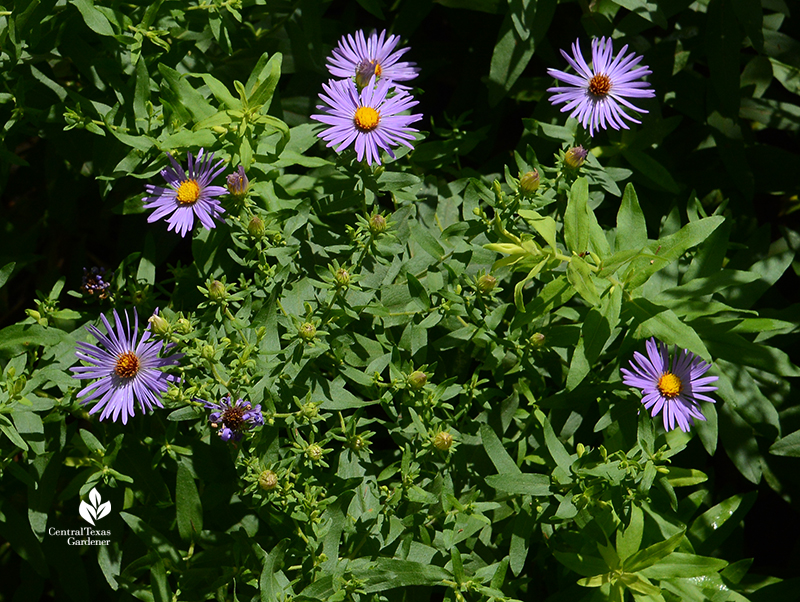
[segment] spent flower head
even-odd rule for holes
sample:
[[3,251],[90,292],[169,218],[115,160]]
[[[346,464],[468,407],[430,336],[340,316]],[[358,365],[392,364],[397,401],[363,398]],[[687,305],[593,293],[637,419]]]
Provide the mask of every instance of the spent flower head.
[[373,77],[395,83],[397,88],[404,89],[408,88],[396,83],[411,80],[417,76],[418,70],[413,63],[399,60],[410,48],[395,49],[400,40],[400,36],[392,35],[387,37],[385,30],[378,33],[373,31],[367,38],[362,30],[354,35],[343,36],[338,45],[327,60],[329,72],[336,77],[350,79],[354,78],[360,89],[367,86]]
[[235,402],[231,402],[231,397],[227,395],[217,403],[202,400],[206,409],[212,410],[209,419],[212,427],[219,428],[218,434],[223,441],[232,441],[236,442],[242,439],[243,433],[263,425],[264,421],[260,405],[252,406],[249,402],[239,399]]
[[106,299],[110,293],[109,289],[111,285],[111,280],[113,276],[113,272],[106,273],[105,267],[95,267],[88,269],[83,267],[83,273],[81,290],[88,295],[96,296],[100,299]]
[[153,196],[144,197],[144,207],[155,210],[146,220],[151,223],[164,217],[169,225],[168,229],[184,236],[193,228],[196,217],[206,229],[216,228],[215,220],[222,222],[221,215],[225,212],[217,198],[227,192],[225,187],[211,185],[212,181],[224,171],[222,159],[212,166],[213,154],[207,155],[202,148],[196,158],[188,152],[188,169],[184,170],[171,154],[167,155],[173,167],[162,169],[161,174],[168,184],[167,188],[150,185],[145,186],[147,193]]
[[677,345],[671,365],[667,345],[652,338],[646,342],[647,357],[638,352],[634,352],[634,360],[630,361],[631,371],[622,367],[623,383],[641,389],[643,395],[642,402],[646,409],[650,409],[653,417],[662,412],[665,430],[674,430],[676,423],[682,431],[687,432],[695,419],[702,421],[706,420],[700,409],[699,401],[714,403],[716,401],[704,394],[718,389],[709,383],[719,380],[717,376],[703,376],[712,366],[685,349],[678,353]]
[[632,104],[626,98],[650,98],[656,94],[641,78],[652,73],[646,66],[636,67],[643,58],[632,52],[626,55],[626,44],[614,58],[611,38],[600,38],[592,41],[592,67],[587,64],[581,52],[578,40],[572,46],[572,56],[561,50],[562,54],[577,74],[570,74],[550,67],[547,72],[554,78],[569,85],[549,88],[551,94],[550,101],[553,105],[564,104],[560,112],[570,112],[570,116],[576,118],[592,137],[600,129],[630,129],[624,119],[636,123],[642,123],[627,113],[625,108],[644,114],[648,112]]
[[138,314],[134,308],[134,323],[132,328],[127,312],[125,312],[125,327],[114,309],[114,326],[101,314],[101,319],[108,334],[103,334],[97,327],[90,325],[86,327],[102,346],[81,342],[77,343],[76,356],[91,365],[70,368],[75,379],[97,379],[78,393],[84,404],[99,398],[89,413],[93,414],[101,410],[100,421],[110,417],[115,422],[120,415],[124,425],[134,413],[134,401],[138,402],[143,413],[152,410],[153,406],[163,407],[160,398],[168,390],[168,383],[174,379],[163,372],[162,368],[178,364],[184,354],[176,354],[166,357],[160,357],[160,352],[166,347],[162,341],[151,340],[150,324],[139,338]]
[[380,149],[384,150],[395,159],[393,148],[402,145],[413,148],[409,141],[414,140],[413,132],[418,131],[408,126],[422,118],[421,114],[404,115],[400,114],[418,104],[407,92],[399,91],[390,97],[391,81],[383,79],[376,84],[374,76],[368,85],[359,92],[354,82],[349,80],[331,81],[323,85],[324,93],[319,97],[327,106],[318,105],[317,109],[325,113],[310,116],[315,120],[327,125],[317,136],[328,142],[327,147],[336,146],[337,152],[346,149],[352,144],[360,161],[365,159],[369,165],[380,164]]

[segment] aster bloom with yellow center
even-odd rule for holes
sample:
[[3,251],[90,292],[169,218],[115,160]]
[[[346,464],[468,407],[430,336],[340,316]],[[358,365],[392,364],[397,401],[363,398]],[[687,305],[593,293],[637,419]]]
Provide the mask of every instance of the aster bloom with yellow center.
[[134,400],[138,402],[143,413],[152,410],[154,406],[163,407],[160,398],[168,389],[168,382],[175,379],[161,371],[162,368],[178,364],[184,354],[176,354],[166,357],[159,357],[165,343],[149,339],[151,335],[149,324],[139,339],[138,314],[134,309],[134,324],[132,329],[127,312],[125,312],[125,328],[116,310],[113,310],[115,327],[101,314],[101,319],[108,334],[104,334],[96,327],[90,324],[87,328],[103,347],[78,341],[76,353],[77,357],[91,365],[70,368],[75,379],[97,379],[78,393],[84,404],[99,398],[89,413],[93,414],[102,410],[100,421],[110,417],[115,422],[120,415],[124,425],[134,413]]
[[[411,80],[417,76],[418,70],[413,63],[399,60],[410,48],[404,48],[394,51],[400,39],[397,35],[390,35],[387,39],[385,30],[379,33],[373,32],[367,39],[363,31],[356,32],[355,36],[349,35],[344,36],[327,60],[327,67],[331,74],[337,77],[350,79],[354,78],[360,89],[366,86],[372,77],[385,79],[395,83]],[[395,85],[400,89],[409,89],[404,85]]]
[[560,112],[570,112],[570,116],[576,118],[592,136],[600,129],[630,129],[625,120],[635,123],[642,123],[624,110],[628,109],[641,113],[649,112],[632,104],[626,98],[649,98],[655,95],[649,83],[637,80],[652,73],[647,66],[637,67],[643,57],[631,53],[626,55],[626,44],[614,58],[611,38],[600,38],[592,41],[592,67],[588,65],[582,55],[578,40],[572,46],[572,56],[561,50],[562,55],[577,74],[570,74],[551,68],[547,72],[554,78],[569,85],[549,88],[551,93],[550,102],[554,105],[566,103]]
[[353,144],[359,161],[366,158],[367,164],[380,163],[380,149],[384,150],[394,159],[393,147],[401,145],[413,148],[409,141],[414,140],[413,132],[418,131],[407,126],[423,118],[421,114],[407,115],[399,114],[418,104],[406,91],[399,91],[391,97],[387,97],[392,84],[387,80],[379,80],[376,85],[374,75],[368,84],[359,92],[352,80],[331,80],[323,86],[324,93],[319,98],[329,106],[317,106],[326,114],[312,115],[311,118],[329,126],[316,135],[328,142],[327,147],[337,146],[336,150],[341,151]]
[[202,148],[196,158],[188,152],[188,169],[184,171],[180,164],[168,152],[167,155],[173,167],[162,169],[161,174],[168,184],[167,188],[150,185],[145,186],[147,193],[153,196],[144,197],[144,207],[155,210],[146,220],[151,223],[165,217],[169,228],[184,237],[193,228],[196,217],[206,229],[213,229],[216,225],[215,220],[222,222],[221,216],[225,212],[220,203],[216,198],[228,192],[224,187],[211,185],[212,181],[224,171],[222,159],[212,166],[213,154],[206,154]]
[[653,417],[662,412],[665,430],[675,429],[676,422],[681,431],[687,432],[695,419],[705,421],[699,405],[700,401],[715,403],[715,400],[704,394],[718,389],[709,383],[719,380],[717,376],[703,376],[712,366],[684,348],[679,354],[676,346],[671,368],[667,346],[651,337],[646,343],[647,357],[638,352],[634,352],[634,360],[630,361],[631,371],[622,367],[623,383],[641,389],[643,395],[642,402],[646,409],[650,409]]
[[260,405],[253,406],[241,398],[232,404],[230,396],[225,396],[217,403],[202,401],[207,409],[213,410],[209,417],[209,421],[214,428],[220,428],[218,434],[223,441],[239,441],[242,437],[242,433],[263,425],[264,421]]

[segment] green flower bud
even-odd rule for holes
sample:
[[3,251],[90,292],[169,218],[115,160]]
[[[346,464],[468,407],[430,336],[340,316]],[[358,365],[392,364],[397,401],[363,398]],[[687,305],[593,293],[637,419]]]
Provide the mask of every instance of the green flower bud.
[[477,287],[478,291],[484,294],[490,293],[495,287],[497,283],[497,279],[493,276],[489,274],[484,274],[478,278],[477,283]]
[[577,169],[583,165],[588,155],[588,150],[579,145],[578,147],[573,147],[566,151],[564,159],[567,166],[573,169]]
[[323,448],[317,444],[311,444],[305,451],[308,458],[315,462],[317,462],[322,459],[323,455]]
[[439,431],[433,439],[433,444],[436,449],[440,451],[448,451],[451,447],[453,442],[453,438],[451,434],[445,431]]
[[260,473],[258,480],[259,487],[263,490],[268,491],[272,490],[276,488],[278,484],[278,479],[277,474],[270,470],[265,470]]
[[153,314],[148,320],[152,332],[159,335],[164,335],[169,334],[170,326],[166,319],[157,314]]
[[213,301],[220,301],[224,300],[227,296],[226,288],[224,284],[218,280],[213,280],[209,285],[208,290],[208,294],[209,298]]
[[530,337],[530,343],[534,348],[538,349],[542,348],[545,344],[546,338],[542,333],[537,332]]
[[301,414],[307,418],[312,419],[317,417],[319,412],[317,404],[316,404],[310,402],[303,405],[301,409]]
[[408,375],[407,379],[409,387],[414,390],[418,390],[424,387],[427,382],[427,375],[423,372],[419,371],[415,371]]
[[249,234],[254,238],[258,238],[262,237],[265,233],[265,227],[264,223],[258,216],[254,216],[250,221],[247,228]]
[[189,334],[194,330],[191,324],[188,320],[184,318],[177,319],[176,328],[180,333],[187,335]]
[[369,230],[373,235],[377,235],[385,232],[387,228],[387,223],[385,217],[379,214],[375,214],[370,217],[369,222]]
[[206,344],[208,345],[204,345],[201,351],[201,358],[208,360],[214,360],[215,350],[213,346]]
[[540,177],[538,171],[534,169],[534,170],[524,174],[520,177],[519,186],[519,190],[525,196],[530,196],[539,188],[540,182]]
[[10,393],[12,397],[16,396],[22,393],[25,388],[27,384],[27,377],[23,374],[18,378],[14,381],[13,385],[10,389],[9,393]]
[[304,322],[299,328],[298,335],[299,333],[300,338],[306,341],[312,341],[316,336],[317,330],[314,324],[309,322]]
[[354,451],[359,451],[365,448],[366,442],[363,437],[359,435],[355,435],[350,439],[348,443],[351,449],[356,450]]
[[343,268],[339,268],[335,274],[335,280],[338,285],[344,287],[349,286],[351,278],[350,274],[347,270]]
[[583,456],[586,451],[585,445],[581,443],[577,443],[576,447],[576,451],[579,458]]

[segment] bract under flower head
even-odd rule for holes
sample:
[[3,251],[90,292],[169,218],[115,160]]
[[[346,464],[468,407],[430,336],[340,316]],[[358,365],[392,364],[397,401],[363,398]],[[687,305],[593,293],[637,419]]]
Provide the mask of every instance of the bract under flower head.
[[650,409],[653,417],[662,412],[665,430],[674,430],[676,423],[682,431],[687,432],[695,419],[705,421],[699,406],[699,401],[715,403],[715,400],[703,394],[716,390],[710,383],[719,379],[715,376],[703,376],[712,366],[685,349],[678,353],[677,345],[671,367],[667,346],[651,337],[646,343],[647,357],[638,352],[634,352],[634,360],[630,361],[631,371],[622,367],[623,383],[641,389],[643,395],[642,402],[646,409]]
[[70,368],[75,379],[98,379],[77,393],[79,398],[85,396],[83,403],[100,398],[89,413],[93,414],[101,410],[100,421],[110,417],[114,421],[121,416],[123,424],[127,423],[128,417],[134,414],[134,401],[138,401],[143,413],[152,410],[153,406],[163,407],[160,398],[168,389],[168,382],[174,379],[160,370],[165,367],[178,364],[184,354],[176,354],[166,357],[158,356],[164,347],[163,341],[151,340],[150,326],[146,328],[139,339],[138,314],[134,309],[134,324],[132,328],[126,311],[124,328],[118,313],[113,310],[116,330],[105,317],[100,315],[108,335],[91,325],[87,328],[103,346],[77,342],[76,356],[91,365]]
[[391,157],[395,157],[392,148],[402,145],[413,148],[409,141],[414,139],[412,132],[418,131],[407,126],[423,118],[421,114],[407,115],[399,114],[418,104],[408,93],[401,91],[391,97],[387,97],[391,84],[388,80],[381,80],[376,85],[374,76],[368,85],[359,92],[352,80],[330,81],[322,86],[324,91],[319,98],[329,106],[317,106],[326,114],[312,115],[310,118],[330,126],[316,135],[328,142],[327,147],[337,146],[338,152],[353,144],[359,161],[365,158],[368,164],[380,163],[380,149],[385,150]]
[[193,228],[195,216],[207,230],[216,227],[215,220],[222,222],[221,215],[225,212],[216,197],[228,193],[225,187],[211,185],[212,181],[224,171],[222,159],[212,166],[213,154],[205,155],[202,148],[195,159],[192,154],[188,152],[188,169],[184,171],[180,164],[167,152],[167,156],[174,167],[162,169],[161,174],[169,186],[168,188],[146,185],[146,190],[151,196],[144,198],[144,207],[156,210],[146,219],[150,224],[164,217],[169,225],[168,230],[174,230],[183,237]]
[[263,425],[264,421],[260,405],[252,407],[250,403],[240,399],[232,404],[230,396],[225,396],[217,403],[204,401],[205,408],[213,410],[209,417],[209,421],[214,428],[220,428],[218,433],[221,439],[226,442],[231,440],[235,442],[241,440],[244,431],[248,431]]
[[[327,67],[331,74],[337,77],[350,79],[354,78],[360,89],[365,87],[373,76],[377,79],[384,79],[395,83],[410,80],[417,76],[418,70],[413,63],[399,60],[410,48],[405,48],[395,51],[394,50],[400,40],[399,36],[392,35],[387,38],[385,29],[379,33],[373,32],[367,39],[363,31],[356,32],[355,36],[349,35],[344,36],[327,60]],[[400,89],[407,89],[407,86],[395,85]]]
[[582,55],[578,40],[572,46],[572,56],[561,50],[562,55],[577,73],[573,74],[550,68],[547,72],[557,80],[566,83],[567,87],[552,87],[547,90],[552,93],[549,101],[555,105],[566,103],[560,112],[568,112],[581,123],[584,128],[588,128],[591,136],[600,129],[630,129],[624,120],[641,123],[626,112],[625,108],[642,113],[648,112],[634,105],[625,98],[649,98],[655,95],[649,83],[639,80],[652,72],[646,66],[636,67],[643,57],[631,53],[626,55],[626,44],[614,58],[611,38],[600,38],[592,41],[592,67],[588,66]]

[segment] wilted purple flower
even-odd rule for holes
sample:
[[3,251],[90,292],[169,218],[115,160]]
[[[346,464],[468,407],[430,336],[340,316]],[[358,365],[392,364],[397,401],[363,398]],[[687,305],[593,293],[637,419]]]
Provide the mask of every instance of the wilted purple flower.
[[336,150],[340,151],[353,144],[359,161],[366,157],[367,164],[380,163],[380,149],[385,150],[391,157],[395,157],[392,148],[401,144],[413,149],[409,141],[414,139],[412,132],[418,131],[407,126],[421,119],[423,115],[399,115],[419,103],[407,93],[402,91],[387,99],[391,83],[387,80],[380,80],[376,86],[374,76],[368,85],[359,92],[352,80],[331,81],[323,85],[324,93],[319,96],[328,106],[317,106],[327,114],[311,115],[311,118],[331,126],[316,135],[328,142],[327,147],[338,145]]
[[209,417],[209,421],[214,428],[222,427],[218,433],[223,441],[233,440],[235,442],[241,440],[243,431],[250,430],[263,425],[264,421],[260,405],[252,407],[250,403],[240,399],[232,404],[229,394],[216,403],[204,401],[206,409],[214,410]]
[[245,173],[244,167],[240,164],[235,172],[228,175],[226,180],[228,193],[236,197],[243,197],[247,192],[249,185],[249,181]]
[[647,357],[638,352],[633,353],[635,362],[630,360],[630,365],[633,370],[621,369],[624,384],[641,389],[643,395],[642,402],[647,410],[652,408],[651,414],[654,418],[662,410],[665,430],[674,430],[676,421],[682,431],[687,432],[695,419],[705,421],[704,417],[700,410],[699,401],[715,403],[715,400],[703,394],[718,389],[709,383],[719,380],[717,376],[702,376],[709,370],[710,365],[687,350],[683,350],[679,353],[676,345],[671,370],[667,346],[651,337],[646,343]]
[[83,273],[81,290],[87,294],[94,295],[101,299],[107,299],[109,292],[108,290],[111,285],[110,280],[113,276],[113,272],[109,272],[107,276],[105,267],[92,267],[89,271],[84,266]]
[[648,112],[631,104],[626,98],[648,98],[656,95],[647,82],[637,80],[652,73],[646,66],[633,68],[644,58],[633,53],[626,55],[627,45],[612,59],[612,42],[610,37],[592,40],[592,68],[588,66],[582,55],[578,40],[572,45],[572,57],[562,50],[562,54],[577,74],[570,74],[551,68],[547,71],[552,77],[570,85],[566,87],[552,87],[547,90],[553,93],[549,101],[555,105],[566,103],[561,112],[571,111],[570,116],[579,120],[584,128],[588,128],[591,136],[599,129],[605,129],[609,126],[617,130],[621,128],[629,129],[623,118],[635,123],[642,123],[624,111],[625,107],[641,113]]
[[202,148],[195,159],[188,152],[188,168],[185,172],[170,153],[166,153],[174,169],[166,168],[160,172],[170,188],[145,185],[146,191],[153,196],[144,198],[144,207],[156,209],[146,220],[151,223],[165,217],[169,225],[168,230],[174,230],[183,237],[193,228],[195,216],[207,230],[213,229],[216,225],[214,220],[223,221],[220,215],[225,212],[219,201],[215,198],[228,192],[224,187],[209,185],[224,170],[222,159],[212,166],[213,154],[205,155]]
[[[385,30],[378,34],[374,31],[367,40],[363,31],[356,32],[355,37],[351,35],[344,36],[327,60],[330,73],[337,77],[350,79],[354,77],[359,88],[365,87],[373,76],[395,82],[407,81],[416,77],[418,70],[413,63],[398,60],[410,49],[406,48],[393,52],[399,41],[399,36],[392,35],[387,38]],[[397,88],[406,89],[408,88],[399,84]]]
[[149,325],[139,340],[138,315],[134,308],[135,323],[132,330],[127,312],[125,312],[126,327],[123,326],[117,311],[113,310],[116,331],[105,317],[100,315],[108,335],[105,335],[93,325],[86,326],[90,332],[104,347],[78,341],[76,353],[77,357],[91,365],[70,368],[75,379],[98,379],[79,392],[78,397],[86,395],[83,404],[100,397],[89,413],[93,414],[101,410],[100,421],[110,417],[114,422],[121,414],[123,425],[134,412],[134,400],[138,401],[143,413],[152,410],[153,406],[163,407],[160,397],[168,388],[168,382],[174,379],[163,372],[161,368],[177,364],[184,354],[176,354],[166,357],[158,357],[165,345],[162,341],[150,340],[151,334]]

